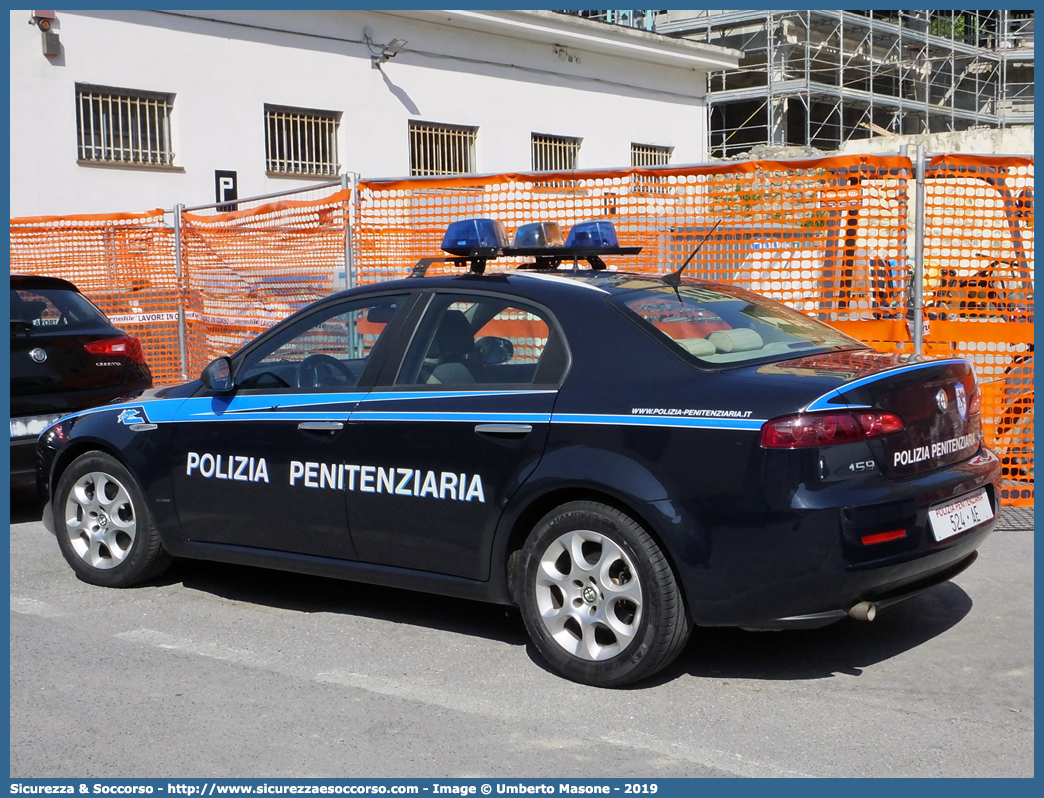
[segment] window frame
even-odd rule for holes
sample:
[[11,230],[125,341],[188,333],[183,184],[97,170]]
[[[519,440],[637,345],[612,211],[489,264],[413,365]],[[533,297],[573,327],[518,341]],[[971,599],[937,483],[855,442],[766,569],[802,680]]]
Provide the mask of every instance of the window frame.
[[[758,354],[747,357],[735,357],[728,353],[717,352],[713,355],[699,356],[686,349],[679,341],[631,306],[631,301],[652,293],[661,294],[670,301],[672,289],[668,286],[652,286],[615,293],[608,298],[608,304],[665,349],[701,371],[719,371],[736,368],[744,368],[827,353],[871,348],[867,345],[819,320],[776,300],[736,286],[709,285],[697,281],[683,280],[679,290],[703,290],[726,295],[731,300],[774,310],[782,316],[788,316],[801,326],[807,323],[839,337],[837,345],[800,347],[792,350],[782,349],[766,352],[762,346]],[[731,330],[745,329],[732,326],[727,319],[723,319]],[[755,350],[736,350],[738,355]],[[652,297],[645,296],[644,301],[653,301]],[[761,324],[771,326],[768,322],[757,320]]]
[[[478,126],[473,126],[431,122],[409,119],[408,126],[409,170],[412,177],[461,176],[477,173],[477,152]],[[429,146],[426,157],[428,159],[433,155],[437,158],[442,158],[445,163],[451,160],[467,160],[466,169],[460,170],[439,168],[430,160],[425,160],[427,167],[420,163],[421,159],[418,153],[422,152],[424,143]],[[463,136],[462,141],[454,142],[448,140],[451,135]],[[447,158],[446,151],[455,147],[464,147],[455,153],[450,152]],[[438,140],[431,140],[434,135],[440,136]]]
[[[655,169],[669,166],[675,147],[631,142],[631,169]],[[670,194],[671,190],[663,176],[636,175],[632,176],[632,187],[634,191],[646,194]],[[665,156],[664,162],[652,163],[638,163],[635,161],[648,161],[652,155],[658,154]]]
[[[669,166],[674,152],[674,147],[670,146],[649,144],[645,143],[631,142],[630,148],[632,168],[654,168],[664,166]],[[665,156],[665,160],[661,162],[649,162],[649,156],[657,154]],[[640,163],[636,161],[641,160],[647,161]]]
[[[506,389],[519,390],[547,390],[560,388],[571,370],[572,356],[568,343],[557,317],[546,305],[526,297],[489,291],[472,291],[446,288],[426,291],[410,313],[410,334],[399,337],[405,339],[384,370],[378,383],[384,389],[400,391],[457,391],[468,392],[497,391]],[[409,357],[419,347],[427,351],[437,326],[437,321],[428,331],[425,324],[441,298],[451,298],[450,304],[457,301],[478,302],[491,299],[511,305],[522,305],[536,310],[548,327],[548,337],[537,363],[533,382],[483,383],[450,383],[400,382]],[[542,375],[542,369],[555,368],[554,360],[549,360],[549,366],[543,365],[546,353],[562,361],[551,381],[536,382],[536,378]],[[450,305],[447,305],[437,312],[439,317]],[[482,323],[487,324],[491,318]]]
[[[531,166],[533,172],[555,172],[574,171],[579,168],[579,155],[583,141],[582,137],[565,136],[561,135],[531,132]],[[548,148],[556,146],[564,150],[572,145],[572,150],[567,153],[568,164],[554,166],[538,165],[538,146],[543,148],[542,155],[546,157]]]
[[[78,164],[161,169],[176,167],[172,138],[175,95],[171,93],[132,89],[76,82],[75,87],[77,158]],[[144,127],[141,120],[143,112],[145,116]],[[119,151],[120,157],[113,157]]]
[[[340,175],[339,147],[340,126],[343,112],[264,103],[265,161],[266,175],[277,177],[312,178],[329,179]],[[283,137],[273,142],[273,124],[278,128],[282,124]],[[293,158],[294,153],[300,154],[303,149],[303,157]],[[289,164],[297,164],[302,168],[289,168]],[[287,123],[291,126],[288,136]]]
[[[307,308],[290,317],[270,333],[260,336],[232,356],[232,373],[236,391],[248,394],[275,394],[313,392],[358,392],[368,390],[375,384],[393,346],[407,320],[413,318],[413,307],[418,297],[415,293],[399,289],[344,299]],[[305,388],[291,385],[287,387],[242,387],[239,382],[246,363],[252,360],[254,365],[315,325],[320,316],[331,318],[391,298],[401,298],[401,303],[394,316],[386,325],[367,357],[366,363],[355,385],[335,390],[331,387]],[[267,354],[255,359],[258,350],[267,350]]]

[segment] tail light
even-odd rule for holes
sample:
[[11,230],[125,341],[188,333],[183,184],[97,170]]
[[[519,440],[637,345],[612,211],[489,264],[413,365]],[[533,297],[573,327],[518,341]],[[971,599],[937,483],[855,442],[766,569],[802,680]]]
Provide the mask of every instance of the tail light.
[[840,412],[826,413],[797,414],[767,421],[762,428],[762,446],[768,448],[795,448],[832,445],[855,442],[898,432],[905,428],[900,417],[892,413],[876,412]]
[[122,336],[114,338],[106,339],[85,344],[85,349],[92,354],[106,356],[123,356],[140,365],[145,365],[145,358],[139,340],[132,336]]

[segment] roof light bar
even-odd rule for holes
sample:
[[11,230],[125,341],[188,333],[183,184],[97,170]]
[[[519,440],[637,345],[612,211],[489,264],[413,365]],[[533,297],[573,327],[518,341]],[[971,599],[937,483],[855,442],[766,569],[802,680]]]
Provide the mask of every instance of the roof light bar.
[[417,262],[410,276],[424,276],[429,266],[437,262],[469,264],[471,273],[483,274],[487,260],[503,256],[530,256],[536,258],[535,262],[519,265],[519,269],[555,269],[565,260],[586,261],[595,270],[604,270],[606,266],[599,256],[607,254],[632,255],[640,253],[642,247],[620,247],[613,223],[602,220],[581,222],[574,225],[564,243],[560,226],[555,222],[538,222],[521,225],[516,232],[513,244],[509,246],[505,225],[502,221],[486,218],[471,218],[450,223],[440,247],[452,256],[423,258]]

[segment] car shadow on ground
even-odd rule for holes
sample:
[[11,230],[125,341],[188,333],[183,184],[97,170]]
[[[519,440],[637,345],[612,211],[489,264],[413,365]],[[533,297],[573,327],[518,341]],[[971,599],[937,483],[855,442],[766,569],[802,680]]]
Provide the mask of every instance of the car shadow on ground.
[[178,560],[160,578],[148,584],[156,585],[181,583],[186,589],[205,592],[230,600],[304,613],[333,613],[358,616],[454,632],[521,646],[529,640],[516,608],[342,580],[213,562]]
[[[863,669],[914,649],[955,626],[972,610],[972,599],[959,586],[949,581],[903,603],[882,611],[872,623],[846,619],[821,629],[774,632],[750,632],[733,628],[697,628],[679,659],[660,674],[633,687],[646,689],[687,676],[705,679],[756,679],[790,681],[828,678],[837,674],[860,675]],[[186,589],[203,591],[227,599],[306,613],[340,613],[465,634],[523,647],[535,665],[550,672],[550,667],[530,642],[518,609],[466,600],[345,581],[219,563],[180,560],[157,583],[162,584],[182,583]]]
[[972,609],[972,600],[964,590],[952,582],[946,582],[916,597],[882,611],[873,622],[861,622],[848,618],[820,629],[773,632],[751,632],[734,628],[699,628],[695,630],[685,650],[673,664],[648,684],[670,681],[685,675],[703,678],[727,679],[804,680],[827,678],[840,674],[858,676],[866,668],[916,648],[956,626]]
[[42,503],[39,498],[34,477],[18,477],[12,476],[10,483],[10,523],[14,524],[40,521],[42,517]]

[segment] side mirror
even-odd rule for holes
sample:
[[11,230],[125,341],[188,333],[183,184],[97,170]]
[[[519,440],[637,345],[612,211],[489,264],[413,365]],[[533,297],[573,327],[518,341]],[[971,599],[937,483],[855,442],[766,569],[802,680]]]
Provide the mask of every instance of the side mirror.
[[231,392],[235,386],[232,377],[232,366],[230,357],[219,357],[208,364],[201,373],[201,380],[210,391],[216,394],[221,394]]

